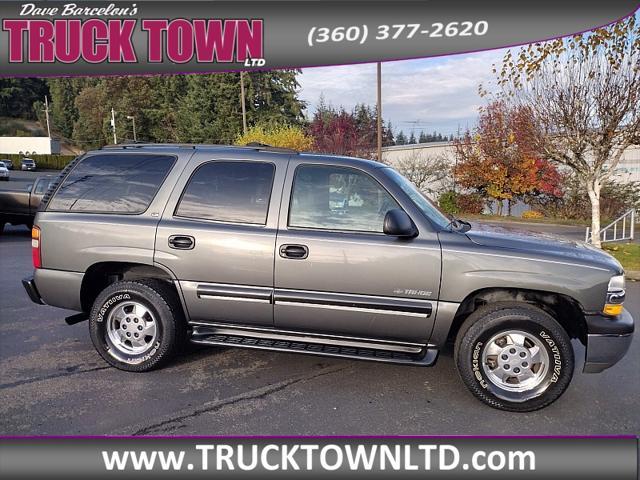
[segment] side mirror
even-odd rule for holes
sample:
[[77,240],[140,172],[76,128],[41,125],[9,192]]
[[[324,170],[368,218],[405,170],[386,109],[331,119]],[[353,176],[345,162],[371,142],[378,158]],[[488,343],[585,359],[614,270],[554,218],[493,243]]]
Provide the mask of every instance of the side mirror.
[[392,209],[387,212],[384,219],[383,232],[388,235],[406,238],[412,238],[417,236],[418,232],[416,227],[408,215],[402,209]]

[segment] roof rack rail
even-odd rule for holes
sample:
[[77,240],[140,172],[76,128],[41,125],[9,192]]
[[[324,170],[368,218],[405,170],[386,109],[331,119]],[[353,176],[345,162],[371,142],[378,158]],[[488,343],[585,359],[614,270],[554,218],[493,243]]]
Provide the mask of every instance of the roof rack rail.
[[114,149],[131,148],[154,147],[174,147],[195,148],[195,144],[181,144],[161,143],[141,141],[134,141],[117,144],[111,144],[101,147],[101,149]]
[[159,143],[151,142],[137,141],[135,142],[129,142],[118,144],[112,144],[101,147],[101,149],[116,149],[139,148],[155,147],[160,148],[189,148],[193,149],[204,148],[226,148],[251,149],[276,153],[295,154],[300,154],[297,150],[287,148],[277,147],[257,142],[251,142],[245,145],[232,145],[210,144],[178,143]]
[[275,147],[271,145],[258,142],[250,142],[246,144],[246,147],[256,148],[254,149],[268,151],[276,153],[280,153],[299,154],[299,151],[293,149],[281,147]]

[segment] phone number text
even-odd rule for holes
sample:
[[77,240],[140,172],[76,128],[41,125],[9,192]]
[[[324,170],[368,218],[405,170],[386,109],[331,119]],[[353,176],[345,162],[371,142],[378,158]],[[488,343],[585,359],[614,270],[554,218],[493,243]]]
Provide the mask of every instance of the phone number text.
[[310,47],[324,43],[335,43],[346,42],[364,44],[370,38],[377,40],[387,40],[410,39],[417,37],[437,38],[482,36],[487,34],[489,27],[488,22],[484,20],[478,21],[455,21],[446,23],[436,22],[429,24],[382,24],[371,28],[367,24],[346,26],[328,27],[313,26],[308,33],[307,40]]

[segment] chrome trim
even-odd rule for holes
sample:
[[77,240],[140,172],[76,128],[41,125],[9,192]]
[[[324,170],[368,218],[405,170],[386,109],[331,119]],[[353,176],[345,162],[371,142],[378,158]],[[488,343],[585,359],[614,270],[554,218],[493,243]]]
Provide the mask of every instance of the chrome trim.
[[315,306],[321,308],[331,308],[335,309],[384,313],[391,314],[416,316],[429,318],[433,310],[433,302],[429,300],[423,300],[400,297],[388,297],[311,291],[280,289],[274,289],[274,300],[275,304],[306,306]]
[[275,300],[275,305],[280,305],[302,307],[306,307],[326,309],[334,310],[349,311],[363,312],[375,314],[388,314],[423,318],[427,318],[429,314],[411,312],[407,312],[399,310],[388,310],[379,308],[357,307],[322,304],[320,303],[287,301]]
[[229,301],[244,302],[261,303],[270,304],[272,303],[270,299],[260,299],[247,297],[235,296],[226,296],[215,294],[209,294],[205,293],[203,294],[198,294],[198,298],[213,298],[217,300]]
[[269,303],[278,305],[301,306],[339,310],[350,311],[429,318],[433,312],[434,306],[434,301],[409,298],[351,294],[287,289],[274,289],[270,287],[250,286],[243,286],[230,284],[183,282],[195,286],[197,298],[210,298],[218,300]]
[[198,283],[196,287],[196,293],[198,298],[207,297],[214,297],[223,300],[250,301],[260,301],[268,303],[272,303],[273,293],[273,289],[269,287],[243,286],[228,284]]

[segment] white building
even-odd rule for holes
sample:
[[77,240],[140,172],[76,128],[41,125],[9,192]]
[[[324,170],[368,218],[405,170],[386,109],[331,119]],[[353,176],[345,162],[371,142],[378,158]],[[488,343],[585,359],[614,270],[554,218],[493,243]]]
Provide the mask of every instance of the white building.
[[[452,166],[455,162],[455,146],[450,142],[437,142],[435,143],[428,143],[383,147],[382,152],[383,161],[393,166],[397,165],[402,161],[417,155],[424,158],[431,158],[440,157],[449,160]],[[615,170],[614,177],[616,181],[627,183],[634,182],[640,182],[640,145],[633,145],[626,149],[618,165]]]
[[41,154],[60,154],[60,142],[56,139],[49,137],[0,137],[0,154],[20,154],[24,155]]

